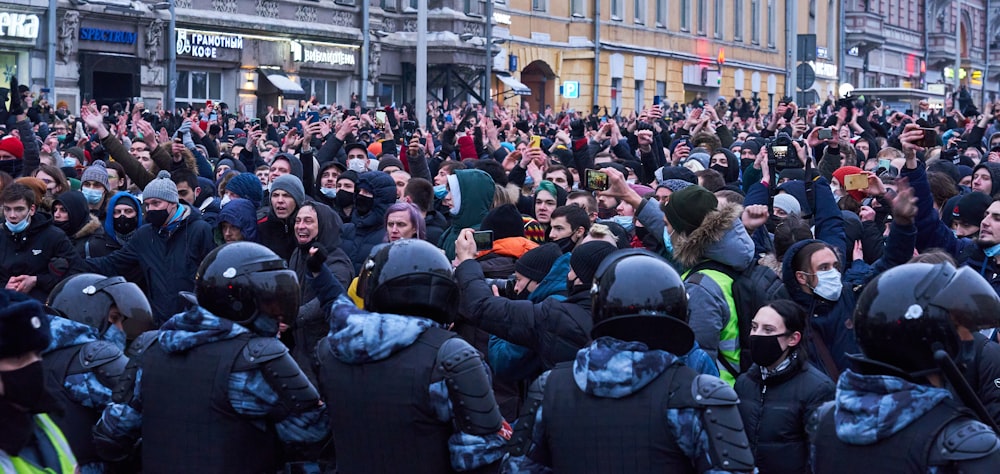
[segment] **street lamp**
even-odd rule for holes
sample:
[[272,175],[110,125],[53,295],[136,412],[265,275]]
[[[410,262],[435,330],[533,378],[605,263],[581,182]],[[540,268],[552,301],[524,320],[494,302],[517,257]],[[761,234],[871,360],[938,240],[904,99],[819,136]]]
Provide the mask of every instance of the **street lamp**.
[[156,3],[152,7],[157,10],[168,10],[170,16],[168,29],[167,50],[168,69],[167,74],[167,88],[165,96],[165,109],[171,113],[175,110],[175,97],[177,77],[176,66],[176,21],[175,0],[167,0],[169,1]]

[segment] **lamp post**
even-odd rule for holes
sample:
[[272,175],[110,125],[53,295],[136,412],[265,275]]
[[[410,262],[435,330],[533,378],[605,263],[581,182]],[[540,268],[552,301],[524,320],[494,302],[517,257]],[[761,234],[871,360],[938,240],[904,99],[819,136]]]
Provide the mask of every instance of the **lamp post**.
[[486,38],[486,63],[485,67],[486,87],[484,101],[485,112],[487,117],[492,117],[492,98],[491,94],[492,88],[492,75],[493,57],[492,53],[493,43],[493,20],[494,0],[486,0],[486,24],[485,28]]
[[167,73],[167,89],[165,94],[164,109],[172,114],[175,109],[176,91],[177,82],[176,59],[176,19],[175,0],[170,0],[154,4],[152,7],[158,10],[168,9],[170,18],[169,19],[167,45],[167,60],[168,64]]

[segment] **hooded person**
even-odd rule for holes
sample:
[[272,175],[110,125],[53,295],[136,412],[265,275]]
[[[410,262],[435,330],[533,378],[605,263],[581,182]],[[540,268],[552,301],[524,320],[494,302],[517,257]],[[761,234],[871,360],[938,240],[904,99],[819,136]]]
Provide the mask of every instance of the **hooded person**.
[[448,176],[448,188],[453,204],[450,212],[452,219],[451,224],[442,235],[441,240],[438,246],[444,249],[446,256],[450,259],[455,258],[455,241],[458,237],[462,229],[471,228],[479,231],[482,222],[492,205],[495,191],[495,186],[491,177],[484,171],[473,169],[459,170]]
[[997,196],[1000,192],[1000,163],[984,162],[976,166],[973,170],[973,175],[971,187],[973,191],[981,192],[990,196]]
[[[755,260],[755,245],[741,222],[742,206],[728,202],[720,204],[714,194],[699,186],[691,186],[671,195],[671,199],[663,209],[668,225],[667,232],[673,248],[673,256],[682,268],[689,269],[705,262],[715,262],[740,272],[748,268]],[[692,312],[689,323],[701,348],[716,359],[721,378],[733,385],[740,368],[739,326],[735,304],[731,298],[732,279],[719,272],[703,270],[693,273],[687,272],[683,274],[693,308],[699,308],[698,312]]]
[[[725,180],[726,184],[739,183],[740,177],[739,160],[735,154],[728,149],[719,147],[715,150],[711,159],[711,164],[709,168],[719,172]],[[719,155],[725,155],[724,159]]]
[[111,244],[109,237],[105,235],[101,222],[98,218],[90,213],[86,197],[80,191],[68,191],[57,196],[53,203],[53,222],[55,226],[60,228],[70,239],[79,255],[84,258],[99,257],[109,254],[115,249]]
[[537,247],[539,245],[525,238],[522,216],[514,204],[507,204],[491,210],[483,220],[480,231],[493,231],[493,244],[491,249],[483,250],[476,256],[483,269],[484,274],[489,278],[507,278],[514,273],[515,263],[527,252]]
[[280,164],[276,163],[280,161],[287,163],[287,172],[297,177],[301,180],[303,180],[303,166],[300,159],[289,153],[278,153],[271,162],[271,172],[272,180],[278,176],[286,173],[275,172],[276,166],[279,170],[284,171]]
[[[306,261],[310,258],[310,249],[319,248],[318,255],[322,257],[326,267],[343,286],[349,286],[355,275],[352,263],[348,256],[341,248],[340,231],[342,224],[334,211],[322,203],[308,200],[300,206],[295,225],[297,246],[288,263],[289,269],[295,272],[300,282],[304,283],[312,278]],[[316,364],[314,347],[329,332],[329,323],[326,317],[326,312],[312,284],[301,284],[300,305],[297,318],[290,324],[290,335],[294,341],[291,345],[293,357],[297,360],[304,373],[315,383],[316,379],[313,369]]]
[[384,242],[386,233],[385,222],[385,214],[390,205],[396,202],[397,196],[395,183],[391,176],[383,172],[375,171],[360,173],[355,191],[355,200],[350,224],[344,224],[341,231],[342,247],[344,251],[353,262],[355,274],[359,274],[363,263],[375,246]]
[[218,225],[224,242],[243,241],[258,242],[259,238],[257,228],[256,209],[251,201],[241,198],[237,198],[232,200],[219,212]]
[[220,198],[216,196],[216,187],[213,181],[202,176],[197,176],[197,182],[200,189],[192,204],[201,212],[204,220],[214,225],[218,222],[218,216],[221,209]]
[[269,197],[270,205],[266,217],[258,221],[258,233],[261,243],[276,253],[285,260],[289,259],[296,246],[294,231],[294,224],[295,214],[300,204],[304,202],[306,198],[303,186],[299,178],[291,174],[279,176],[272,181]]

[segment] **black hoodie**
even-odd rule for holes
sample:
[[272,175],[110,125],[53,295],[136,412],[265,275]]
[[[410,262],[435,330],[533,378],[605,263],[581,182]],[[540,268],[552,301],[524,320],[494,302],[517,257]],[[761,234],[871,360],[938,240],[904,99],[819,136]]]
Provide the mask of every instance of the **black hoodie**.
[[66,270],[79,259],[72,244],[63,231],[54,226],[51,215],[43,212],[35,212],[26,230],[16,234],[12,233],[4,224],[0,231],[0,280],[5,284],[12,276],[28,275],[37,277],[37,281],[29,295],[40,301],[45,301],[49,293],[63,277]]

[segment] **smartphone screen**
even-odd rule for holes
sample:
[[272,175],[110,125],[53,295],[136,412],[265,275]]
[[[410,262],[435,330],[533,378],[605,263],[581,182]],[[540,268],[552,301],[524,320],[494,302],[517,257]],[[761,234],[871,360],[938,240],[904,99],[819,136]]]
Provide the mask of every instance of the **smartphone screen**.
[[824,128],[819,130],[818,134],[818,138],[822,140],[826,140],[832,138],[832,130],[831,130],[827,128]]
[[585,172],[586,186],[588,190],[597,191],[606,191],[609,187],[609,178],[607,174],[603,172],[591,169],[587,169]]
[[661,96],[657,95],[653,97],[653,105],[660,105],[661,103]]
[[486,231],[475,231],[473,234],[473,238],[476,244],[477,251],[489,250],[493,248],[493,230],[488,230]]
[[846,190],[850,191],[867,189],[868,185],[868,175],[863,173],[859,173],[845,176],[845,181],[844,186]]
[[879,159],[878,162],[878,166],[879,168],[883,168],[887,170],[891,167],[891,160],[889,159]]
[[532,148],[540,148],[541,146],[541,137],[537,135],[533,135],[531,138],[529,147]]
[[376,111],[375,116],[375,120],[377,124],[384,124],[386,121],[386,112],[382,111]]
[[940,145],[936,129],[932,128],[922,128],[919,130],[923,131],[923,137],[918,145],[925,148],[928,148]]

